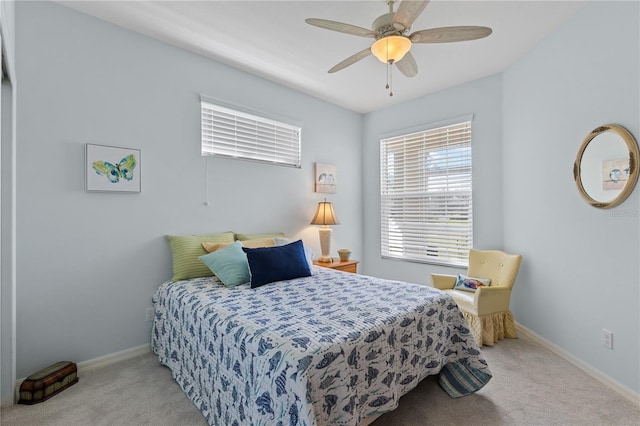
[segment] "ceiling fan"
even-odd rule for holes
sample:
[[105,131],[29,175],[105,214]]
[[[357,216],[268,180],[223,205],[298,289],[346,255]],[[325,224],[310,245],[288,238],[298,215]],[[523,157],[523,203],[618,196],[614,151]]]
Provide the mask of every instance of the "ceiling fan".
[[[375,42],[369,47],[345,59],[331,68],[328,72],[333,73],[343,69],[373,54],[382,62],[388,64],[387,89],[390,89],[390,80],[391,65],[395,64],[400,71],[407,77],[414,77],[418,71],[417,64],[410,50],[413,43],[439,43],[456,42],[480,39],[489,36],[492,32],[491,28],[480,26],[461,26],[443,27],[419,30],[409,34],[411,25],[428,4],[429,0],[402,0],[394,14],[393,10],[394,0],[388,1],[389,12],[378,17],[371,25],[371,30],[361,27],[331,20],[312,18],[305,19],[306,23],[325,29],[368,38],[375,38]],[[390,97],[394,94],[390,91]]]

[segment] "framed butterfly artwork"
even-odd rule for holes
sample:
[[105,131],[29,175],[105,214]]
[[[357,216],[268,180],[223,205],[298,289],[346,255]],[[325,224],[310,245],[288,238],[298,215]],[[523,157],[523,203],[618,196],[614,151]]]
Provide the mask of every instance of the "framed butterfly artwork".
[[86,156],[85,176],[86,192],[116,192],[137,193],[141,192],[141,165],[140,150],[127,148],[90,144],[86,144],[85,156]]

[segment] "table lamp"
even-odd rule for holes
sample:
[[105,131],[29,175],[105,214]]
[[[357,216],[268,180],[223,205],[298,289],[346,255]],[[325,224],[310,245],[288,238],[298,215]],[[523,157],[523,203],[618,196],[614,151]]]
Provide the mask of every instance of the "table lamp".
[[322,255],[318,260],[318,262],[328,263],[332,262],[332,258],[330,256],[330,248],[332,231],[327,225],[333,225],[340,224],[334,212],[332,204],[325,199],[323,202],[319,202],[317,208],[316,212],[311,222],[312,225],[323,225],[319,230],[319,235]]

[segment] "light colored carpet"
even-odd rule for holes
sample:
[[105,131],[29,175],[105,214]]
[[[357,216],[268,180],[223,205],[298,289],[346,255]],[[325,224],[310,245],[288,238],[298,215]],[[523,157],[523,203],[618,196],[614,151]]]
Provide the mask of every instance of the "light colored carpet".
[[[494,347],[484,347],[483,352],[495,377],[477,394],[453,400],[442,391],[434,378],[428,378],[415,389],[401,399],[399,408],[382,416],[374,422],[373,426],[485,425],[640,425],[640,408],[525,336],[498,342]],[[206,425],[205,420],[173,380],[168,369],[160,365],[154,355],[148,354],[80,374],[80,382],[45,402],[31,406],[18,405],[2,410],[0,419],[3,426],[86,425],[132,426],[137,425]]]

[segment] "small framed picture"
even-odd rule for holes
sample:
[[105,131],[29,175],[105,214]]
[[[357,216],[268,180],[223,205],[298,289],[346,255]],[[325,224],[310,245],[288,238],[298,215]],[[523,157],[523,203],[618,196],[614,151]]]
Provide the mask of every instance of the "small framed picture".
[[629,178],[630,172],[630,167],[629,158],[625,158],[621,159],[610,159],[602,161],[602,190],[620,190],[624,188]]
[[141,165],[140,150],[127,148],[90,144],[86,144],[85,155],[86,159],[85,174],[85,187],[87,192],[114,192],[137,193],[141,192]]
[[315,163],[315,192],[322,193],[336,193],[337,187],[337,179],[336,166],[331,164]]

